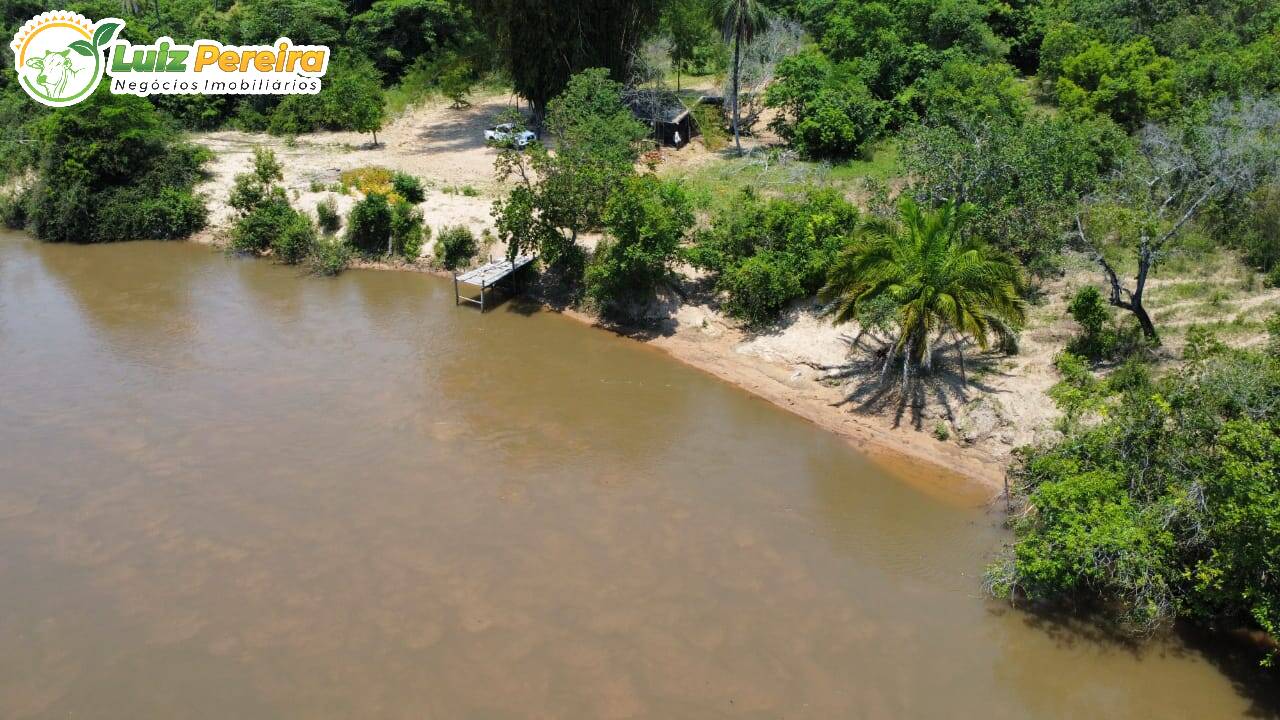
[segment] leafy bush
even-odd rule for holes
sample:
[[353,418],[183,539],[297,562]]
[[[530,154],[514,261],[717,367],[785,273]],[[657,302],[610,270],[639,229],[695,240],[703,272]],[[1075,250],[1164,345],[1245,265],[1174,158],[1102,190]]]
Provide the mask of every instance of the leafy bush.
[[[717,278],[717,289],[729,295],[725,306],[736,316],[757,324],[773,319],[790,300],[816,292],[826,281],[828,272],[845,240],[859,225],[859,211],[838,193],[830,190],[814,190],[799,198],[764,200],[748,188],[713,220],[711,228],[698,234],[693,246],[685,252],[689,263],[713,273]],[[741,266],[758,254],[767,254],[744,271]]]
[[1009,475],[1013,494],[1024,510],[1013,514],[1014,544],[1004,559],[989,570],[989,580],[996,594],[1054,603],[1086,603],[1113,616],[1123,626],[1139,631],[1180,618],[1207,625],[1249,623],[1276,637],[1280,627],[1280,485],[1280,359],[1263,353],[1227,349],[1219,343],[1190,361],[1184,369],[1154,383],[1142,372],[1131,373],[1099,424],[1071,428],[1060,441],[1023,450]]
[[455,270],[466,266],[474,257],[478,250],[476,240],[473,233],[467,226],[457,225],[441,229],[437,238],[434,252],[438,263],[447,270]]
[[317,220],[320,228],[323,232],[333,234],[341,227],[342,222],[341,217],[338,211],[336,201],[331,197],[327,197],[319,202],[316,207]]
[[287,232],[298,220],[299,215],[283,196],[276,196],[268,199],[249,210],[234,225],[231,232],[231,248],[238,252],[249,253],[261,253],[271,248],[275,239]]
[[610,238],[598,246],[585,272],[585,291],[587,296],[606,312],[618,311],[631,302],[646,299],[668,277],[682,239],[695,220],[689,201],[679,184],[659,180],[650,174],[629,179],[620,191],[611,198],[604,214],[604,222]]
[[725,148],[729,143],[729,136],[726,130],[722,108],[712,104],[698,104],[693,107],[692,114],[694,122],[701,136],[703,144],[706,149],[714,152]]
[[101,225],[98,236],[100,241],[122,241],[142,238],[159,239],[175,239],[185,237],[205,226],[208,213],[203,201],[187,190],[168,187],[156,191],[146,188],[122,188],[102,195],[97,213],[97,223]]
[[536,252],[553,272],[570,283],[580,279],[585,254],[577,242],[577,236],[600,226],[602,213],[610,197],[635,171],[640,145],[650,134],[622,101],[622,86],[609,78],[608,70],[596,67],[573,76],[562,94],[548,104],[546,128],[555,142],[556,152],[552,154],[540,143],[533,143],[523,151],[509,149],[502,151],[497,162],[499,180],[517,180],[507,196],[495,202],[492,210],[498,237],[517,253]]
[[785,254],[771,250],[765,250],[732,267],[723,274],[718,285],[729,296],[724,307],[732,316],[742,319],[753,325],[761,325],[776,319],[788,302],[803,295],[804,289],[794,268],[790,266],[790,258]]
[[425,192],[422,183],[417,177],[399,172],[392,174],[391,185],[396,195],[408,203],[415,204],[423,202],[425,198]]
[[283,198],[283,189],[274,184],[283,179],[283,170],[273,151],[262,147],[255,147],[253,153],[253,165],[250,172],[236,175],[228,199],[229,204],[243,214],[249,212],[273,195]]
[[391,232],[392,253],[402,256],[411,261],[415,261],[419,256],[425,240],[423,220],[421,213],[411,204],[402,200],[392,205]]
[[355,204],[347,219],[346,241],[355,250],[369,254],[385,253],[391,249],[390,242],[391,237],[392,211],[387,196],[373,191]]
[[147,99],[109,93],[105,89],[79,104],[40,116],[30,128],[37,151],[35,181],[25,196],[26,225],[37,238],[50,241],[97,242],[130,239],[167,239],[185,236],[205,225],[203,202],[190,191],[210,156],[207,150],[175,141],[173,130]]
[[1069,352],[1096,362],[1114,357],[1118,347],[1118,338],[1109,307],[1096,287],[1090,285],[1079,288],[1068,305],[1068,312],[1084,332],[1066,346]]
[[311,271],[315,274],[325,276],[334,276],[342,272],[350,263],[352,256],[352,251],[349,245],[338,237],[319,238],[314,245],[310,261]]
[[287,223],[280,233],[271,239],[270,246],[274,256],[280,263],[292,265],[300,263],[311,253],[316,242],[316,235],[314,226],[304,214],[294,211],[291,221]]
[[874,96],[852,63],[833,63],[814,49],[785,59],[778,67],[778,80],[768,88],[766,99],[767,104],[781,111],[770,126],[799,152],[806,157],[851,157],[864,155],[869,143],[878,138],[888,122],[888,106]]
[[0,195],[0,222],[9,229],[20,230],[26,227],[26,204],[27,200],[25,194],[16,190]]

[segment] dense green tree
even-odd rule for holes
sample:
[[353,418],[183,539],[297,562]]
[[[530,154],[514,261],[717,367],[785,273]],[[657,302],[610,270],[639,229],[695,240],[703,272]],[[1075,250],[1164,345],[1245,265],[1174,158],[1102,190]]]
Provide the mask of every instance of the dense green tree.
[[342,62],[332,65],[321,93],[321,101],[325,107],[327,125],[372,134],[374,146],[378,145],[377,134],[385,120],[385,102],[381,82],[381,75],[371,62],[362,58],[355,58],[347,62]]
[[1060,441],[1025,449],[1009,474],[1013,499],[1022,509],[1013,515],[1015,542],[1007,557],[989,571],[992,588],[1000,595],[1061,604],[1085,603],[1116,618],[1122,626],[1139,631],[1180,618],[1208,625],[1251,625],[1276,636],[1280,626],[1280,462],[1280,361],[1263,353],[1236,351],[1194,332],[1189,337],[1189,365],[1156,383],[1140,372],[1119,373],[1106,383],[1077,377],[1075,392],[1056,395],[1106,408],[1098,422],[1075,424]]
[[934,123],[948,123],[960,126],[980,124],[990,122],[1021,122],[1030,105],[1026,91],[1015,76],[1013,68],[1005,63],[993,63],[981,64],[959,56],[946,61],[936,69],[916,81],[912,98],[916,113]]
[[729,314],[753,325],[762,325],[776,319],[789,302],[818,291],[826,279],[828,270],[849,236],[859,224],[859,210],[836,191],[812,189],[800,197],[765,199],[748,187],[714,218],[710,228],[699,233],[693,246],[686,251],[686,259],[695,266],[709,271],[725,298],[725,307]]
[[549,101],[560,93],[574,74],[590,68],[606,68],[614,80],[625,79],[636,49],[657,26],[665,0],[475,0],[481,27],[487,32],[513,82],[514,89],[531,103],[534,111],[534,124],[538,126]]
[[671,267],[683,239],[695,220],[689,199],[678,183],[660,180],[651,174],[629,178],[610,199],[602,217],[608,236],[596,249],[585,273],[585,294],[607,313],[626,314],[631,304],[647,300],[672,273]]
[[353,17],[346,34],[350,47],[372,59],[385,76],[393,80],[401,76],[404,69],[418,57],[439,55],[447,51],[456,51],[472,41],[471,34],[476,32],[470,12],[466,6],[457,0],[376,0],[368,10]]
[[80,104],[50,112],[36,119],[28,130],[37,150],[34,160],[35,179],[25,194],[25,214],[31,230],[38,238],[51,241],[92,242],[132,239],[165,239],[183,237],[204,226],[205,206],[191,191],[209,157],[208,151],[176,140],[173,127],[143,98],[109,93],[105,87]]
[[875,219],[864,224],[836,261],[820,296],[834,303],[831,313],[836,324],[856,320],[869,304],[888,297],[896,313],[896,335],[886,356],[883,374],[898,357],[903,361],[902,381],[905,386],[916,369],[930,370],[935,349],[942,339],[956,335],[972,339],[985,351],[992,337],[1007,337],[1019,330],[1024,320],[1021,272],[1016,261],[980,243],[965,232],[965,225],[975,212],[974,207],[947,202],[935,211],[927,211],[908,198],[900,204],[900,222]]
[[347,12],[341,0],[241,0],[235,7],[233,14],[236,20],[236,41],[245,44],[271,44],[280,37],[287,37],[296,44],[314,44],[336,46],[341,42],[348,20]]
[[662,19],[662,30],[669,40],[671,61],[677,75],[676,82],[677,92],[681,86],[681,73],[688,68],[697,55],[699,49],[710,44],[715,38],[715,26],[712,18],[713,10],[710,4],[711,0],[674,0],[666,3]]
[[1056,83],[1056,97],[1058,104],[1068,111],[1105,113],[1124,126],[1135,127],[1147,120],[1167,119],[1178,107],[1173,61],[1157,54],[1151,42],[1144,37],[1120,46],[1110,46],[1095,40],[1078,53],[1062,59],[1062,73]]
[[509,148],[500,155],[497,164],[500,180],[514,179],[517,183],[507,197],[495,203],[493,210],[499,237],[508,243],[511,253],[538,252],[547,264],[556,265],[564,261],[580,270],[584,256],[576,241],[581,233],[599,227],[609,199],[634,172],[641,142],[650,131],[638,122],[622,101],[622,86],[609,79],[608,70],[599,67],[575,75],[562,93],[548,105],[546,129],[555,142],[556,152],[551,153],[540,143],[534,143],[524,150]]
[[809,50],[786,59],[778,66],[778,80],[769,87],[766,96],[767,105],[781,110],[770,126],[802,155],[812,158],[853,157],[865,154],[871,142],[878,138],[888,123],[890,114],[887,104],[877,99],[863,81],[853,63],[833,63],[816,50]]

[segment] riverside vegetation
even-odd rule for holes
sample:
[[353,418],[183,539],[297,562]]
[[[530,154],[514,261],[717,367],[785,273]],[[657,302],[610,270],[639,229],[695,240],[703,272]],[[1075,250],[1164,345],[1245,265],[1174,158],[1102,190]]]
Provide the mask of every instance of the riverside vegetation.
[[[1221,331],[1244,328],[1230,348],[1207,329],[1173,325],[1154,305],[1162,270],[1209,256],[1230,258],[1252,287],[1280,284],[1280,6],[1260,0],[1125,2],[1118,0],[913,0],[892,3],[863,0],[630,0],[516,3],[505,0],[244,0],[232,5],[179,0],[128,17],[130,39],[216,37],[228,42],[270,42],[278,36],[335,46],[333,72],[316,98],[169,96],[143,99],[99,93],[82,105],[51,111],[27,103],[9,69],[0,74],[0,168],[9,182],[0,206],[6,223],[52,242],[184,237],[206,224],[205,206],[192,190],[208,154],[176,137],[173,129],[232,127],[286,134],[338,127],[376,136],[390,110],[435,92],[464,107],[470,86],[483,80],[512,88],[530,104],[526,123],[552,142],[500,152],[496,168],[503,190],[492,206],[496,237],[511,253],[536,251],[545,270],[543,285],[558,302],[590,306],[615,323],[644,323],[648,306],[694,270],[725,313],[756,329],[772,327],[796,304],[817,297],[830,318],[884,340],[871,349],[879,381],[915,398],[942,356],[1015,351],[1029,312],[1073,262],[1093,275],[1068,308],[1081,329],[1056,362],[1062,380],[1049,394],[1062,411],[1056,434],[1021,450],[1008,475],[1014,543],[988,574],[993,593],[1016,600],[1089,608],[1131,633],[1182,619],[1213,627],[1250,626],[1276,637],[1280,618],[1280,430],[1277,320],[1262,328],[1273,307],[1250,304],[1234,321],[1202,316]],[[432,236],[419,207],[426,195],[419,179],[386,171],[343,178],[342,190],[359,196],[344,221],[330,202],[312,219],[290,205],[276,157],[263,150],[233,187],[231,247],[336,274],[355,255],[417,259]],[[709,143],[728,146],[714,163],[739,167],[755,158],[798,158],[796,167],[860,173],[855,182],[794,182],[724,192],[695,177],[660,175],[646,161],[651,133],[627,107],[639,89],[665,89],[666,74],[721,73],[729,90],[721,110],[695,110]],[[463,267],[478,250],[469,230],[440,230],[433,255],[447,268]],[[0,29],[8,33],[46,4],[27,0],[6,5]],[[97,17],[119,12],[119,4],[73,2],[67,7]],[[656,46],[669,65],[655,73],[645,53]]]

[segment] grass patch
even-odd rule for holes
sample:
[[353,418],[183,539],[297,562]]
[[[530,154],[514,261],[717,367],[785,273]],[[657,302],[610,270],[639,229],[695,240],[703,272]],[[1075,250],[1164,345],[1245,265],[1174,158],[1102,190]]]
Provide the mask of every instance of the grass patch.
[[1149,305],[1156,307],[1166,304],[1206,298],[1215,290],[1214,285],[1206,281],[1190,281],[1173,283],[1152,288],[1149,294]]
[[479,190],[470,184],[459,186],[453,185],[441,187],[441,192],[450,195],[460,195],[468,197],[477,197],[481,194]]
[[672,169],[664,173],[667,177],[681,180],[699,208],[706,210],[718,210],[727,206],[743,187],[749,186],[766,195],[786,195],[803,191],[811,187],[833,187],[846,194],[856,191],[863,180],[885,181],[902,175],[896,143],[885,143],[876,147],[869,159],[850,161],[838,164],[791,159],[776,150],[764,151],[738,157],[727,151],[718,159],[692,169]]

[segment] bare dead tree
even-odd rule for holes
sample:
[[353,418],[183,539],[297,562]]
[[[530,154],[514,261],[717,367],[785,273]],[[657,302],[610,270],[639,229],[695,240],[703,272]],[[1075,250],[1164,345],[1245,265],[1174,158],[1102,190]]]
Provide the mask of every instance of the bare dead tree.
[[[764,91],[775,78],[777,65],[782,59],[799,51],[803,43],[803,27],[792,21],[775,18],[764,31],[757,34],[741,51],[738,94],[739,102],[739,127],[748,134],[759,119],[764,109]],[[724,98],[731,98],[733,94],[732,77],[727,77],[722,92]]]
[[[1215,201],[1249,192],[1280,168],[1280,105],[1274,99],[1246,97],[1238,100],[1222,100],[1214,105],[1205,124],[1192,127],[1174,128],[1149,125],[1141,131],[1137,152],[1119,167],[1105,189],[1086,198],[1074,217],[1074,238],[1100,267],[1109,285],[1109,303],[1134,315],[1147,338],[1158,342],[1158,332],[1142,301],[1150,275],[1170,253],[1186,227]],[[1125,284],[1103,251],[1106,236],[1129,238],[1136,255],[1137,271],[1131,287]],[[1106,216],[1108,210],[1122,210],[1127,220],[1119,226],[1096,231],[1094,221]]]
[[623,101],[648,122],[655,141],[661,142],[660,120],[671,103],[677,100],[667,84],[667,78],[671,68],[669,39],[657,38],[644,44],[633,54],[627,79],[622,92]]

